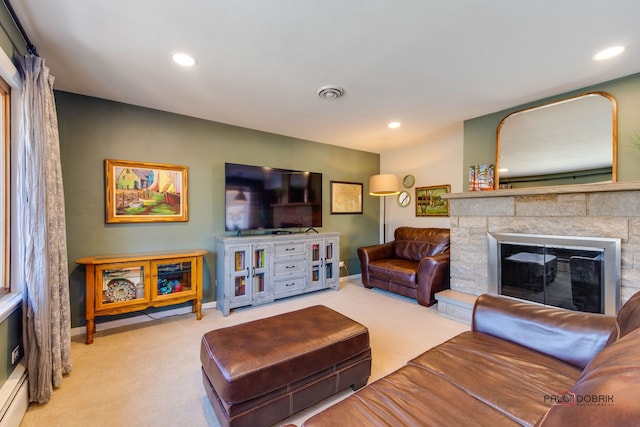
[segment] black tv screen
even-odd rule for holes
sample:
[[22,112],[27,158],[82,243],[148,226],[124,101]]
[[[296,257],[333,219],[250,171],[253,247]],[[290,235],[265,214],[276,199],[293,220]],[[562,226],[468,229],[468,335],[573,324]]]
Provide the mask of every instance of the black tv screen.
[[292,228],[322,227],[322,174],[318,173],[229,163],[225,163],[225,231]]

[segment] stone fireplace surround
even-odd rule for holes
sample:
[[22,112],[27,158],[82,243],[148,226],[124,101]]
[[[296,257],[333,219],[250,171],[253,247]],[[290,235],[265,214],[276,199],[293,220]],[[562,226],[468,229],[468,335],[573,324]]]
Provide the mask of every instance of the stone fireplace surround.
[[489,292],[487,233],[516,233],[617,238],[621,238],[621,277],[620,304],[626,302],[632,294],[640,290],[640,182],[612,183],[543,187],[476,192],[454,193],[442,196],[450,200],[451,254],[451,289],[436,295],[439,313],[446,317],[469,323],[473,304],[478,295]]

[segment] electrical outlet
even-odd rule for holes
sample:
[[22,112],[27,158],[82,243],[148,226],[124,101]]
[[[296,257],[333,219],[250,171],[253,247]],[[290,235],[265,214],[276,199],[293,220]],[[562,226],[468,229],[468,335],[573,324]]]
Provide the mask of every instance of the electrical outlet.
[[12,365],[16,363],[20,356],[20,347],[18,344],[13,350],[11,354],[11,363]]

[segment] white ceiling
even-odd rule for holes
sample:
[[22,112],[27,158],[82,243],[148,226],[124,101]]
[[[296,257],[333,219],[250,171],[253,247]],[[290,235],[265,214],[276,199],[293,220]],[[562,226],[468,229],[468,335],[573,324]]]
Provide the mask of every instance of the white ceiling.
[[[56,89],[153,108],[284,135],[378,153],[427,141],[461,121],[585,86],[640,72],[640,0],[439,0],[46,0],[14,0],[10,1],[27,32],[54,76]],[[595,62],[590,58],[599,49],[620,44],[628,47],[623,55],[607,62]],[[315,92],[324,85],[343,86],[346,95],[334,101],[320,99]],[[170,58],[177,50],[195,56],[198,65],[189,69],[178,67]],[[393,131],[385,126],[390,120],[402,121],[402,127]]]

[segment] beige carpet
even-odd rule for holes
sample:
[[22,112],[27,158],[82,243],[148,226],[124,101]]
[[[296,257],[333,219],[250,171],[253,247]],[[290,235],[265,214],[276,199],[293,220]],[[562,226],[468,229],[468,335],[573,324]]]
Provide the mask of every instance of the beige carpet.
[[[201,336],[207,331],[318,304],[323,304],[367,326],[370,332],[373,364],[370,382],[404,365],[409,359],[465,330],[468,326],[439,316],[436,309],[420,306],[413,300],[382,291],[366,289],[356,280],[342,282],[340,291],[327,290],[283,300],[268,305],[235,310],[226,318],[215,310],[206,310],[200,322],[191,314],[176,316],[97,333],[93,345],[84,345],[84,336],[75,337],[72,345],[73,371],[53,394],[51,401],[44,405],[31,405],[21,423],[22,427],[127,426],[174,426],[201,427],[218,426],[218,422],[205,394],[201,378],[199,354]],[[300,424],[314,413],[350,394],[347,390],[283,421]]]

